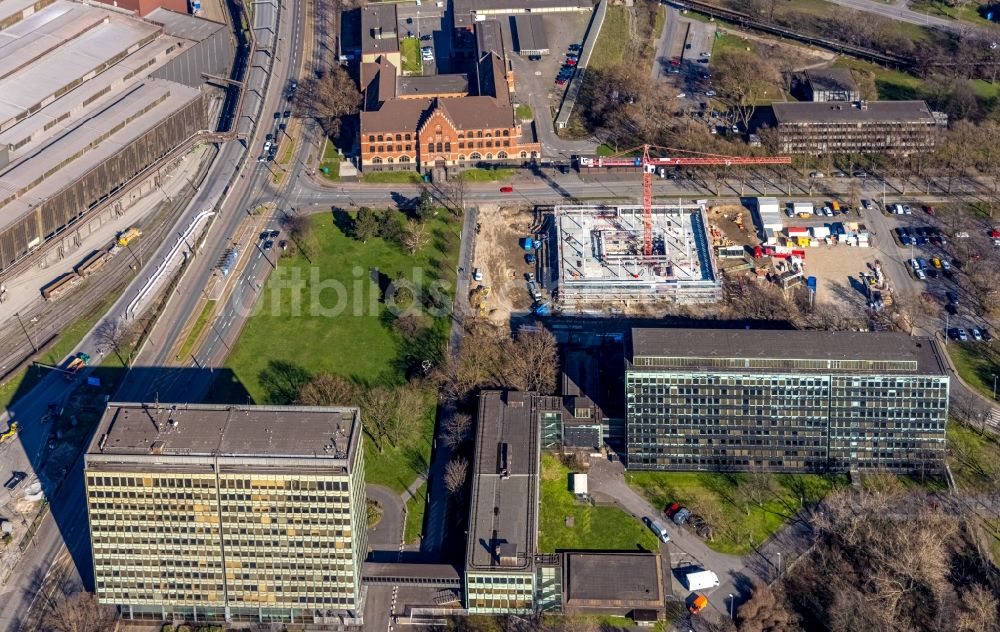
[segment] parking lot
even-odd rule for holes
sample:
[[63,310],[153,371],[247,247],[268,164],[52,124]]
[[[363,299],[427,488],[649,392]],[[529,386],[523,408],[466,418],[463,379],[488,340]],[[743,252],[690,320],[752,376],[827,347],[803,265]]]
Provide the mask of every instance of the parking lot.
[[423,76],[456,72],[451,63],[451,46],[450,29],[446,26],[444,2],[425,2],[420,5],[402,4],[397,5],[398,31],[400,38],[415,38],[419,40],[421,48],[428,47],[432,52],[432,56],[422,58]]
[[[500,20],[505,47],[514,67],[516,83],[518,92],[528,91],[548,94],[551,107],[557,107],[566,89],[566,85],[560,86],[554,83],[571,44],[581,44],[592,15],[588,12],[582,13],[569,13],[547,14],[542,16],[546,36],[551,53],[536,60],[530,60],[517,54],[513,49],[513,39],[511,31],[513,19],[506,17]],[[522,100],[527,101],[526,95],[522,95]]]

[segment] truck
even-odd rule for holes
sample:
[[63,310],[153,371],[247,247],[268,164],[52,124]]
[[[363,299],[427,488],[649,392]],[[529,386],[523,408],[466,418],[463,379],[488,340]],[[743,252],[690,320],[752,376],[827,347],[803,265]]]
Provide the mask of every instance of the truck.
[[685,582],[689,591],[697,591],[720,586],[720,581],[716,573],[709,570],[700,571],[687,573],[685,577]]
[[659,521],[647,516],[643,518],[643,521],[663,543],[669,542],[670,539],[666,529]]
[[117,237],[116,243],[121,246],[127,246],[132,241],[142,235],[141,231],[136,227],[133,226],[124,231],[120,232]]
[[689,612],[693,615],[699,614],[702,611],[708,606],[708,599],[702,595],[695,594],[688,607]]
[[794,214],[800,217],[810,217],[814,215],[814,205],[810,202],[792,202],[792,209]]

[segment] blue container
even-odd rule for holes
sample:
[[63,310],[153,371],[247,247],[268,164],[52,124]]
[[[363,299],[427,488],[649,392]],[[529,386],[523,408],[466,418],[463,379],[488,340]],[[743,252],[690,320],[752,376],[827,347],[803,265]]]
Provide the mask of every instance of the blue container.
[[817,288],[817,280],[815,276],[808,276],[807,279],[807,286],[810,291],[815,292]]

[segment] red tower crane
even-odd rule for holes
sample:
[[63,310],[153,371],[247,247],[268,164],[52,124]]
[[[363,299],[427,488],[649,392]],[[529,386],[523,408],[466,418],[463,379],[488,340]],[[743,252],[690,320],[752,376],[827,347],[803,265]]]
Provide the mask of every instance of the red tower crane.
[[[659,147],[646,144],[613,156],[605,157],[580,157],[578,161],[581,168],[602,167],[638,167],[642,168],[643,191],[644,233],[643,250],[644,256],[652,256],[652,178],[657,168],[688,166],[772,165],[791,165],[791,158],[783,156],[773,157],[750,157],[730,156]],[[650,156],[650,150],[656,150],[664,153],[687,154],[683,156]],[[635,156],[641,149],[641,156]]]

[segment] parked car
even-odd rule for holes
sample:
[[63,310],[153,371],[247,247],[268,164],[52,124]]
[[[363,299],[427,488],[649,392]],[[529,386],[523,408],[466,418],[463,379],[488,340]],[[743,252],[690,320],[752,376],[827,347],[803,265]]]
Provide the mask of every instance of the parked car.
[[961,341],[967,341],[968,339],[968,335],[965,329],[963,328],[958,328],[958,340]]
[[473,280],[479,282],[483,281],[483,273],[481,269],[479,268],[475,268],[473,272]]
[[983,341],[988,342],[992,341],[993,337],[987,329],[983,328],[981,330],[980,329]]
[[815,171],[810,173],[810,177],[816,179],[824,178],[825,174],[821,172],[817,171]]
[[18,471],[14,471],[11,476],[6,482],[4,486],[6,488],[9,490],[13,490],[27,477],[26,473]]
[[953,340],[958,341],[959,339],[959,332],[958,328],[950,328],[948,331],[948,337]]
[[935,211],[934,207],[929,205],[925,205],[923,208],[926,213],[930,215],[935,215]]
[[982,341],[983,337],[980,329],[976,327],[972,327],[970,331],[972,338],[977,341]]
[[949,315],[957,315],[958,309],[956,305],[952,303],[947,303],[945,308]]
[[534,61],[536,62],[541,60],[541,56],[539,55],[529,55],[528,58],[529,61]]
[[682,507],[679,503],[673,502],[665,508],[663,512],[666,518],[672,519],[673,517]]
[[690,510],[686,508],[682,508],[674,514],[672,519],[675,524],[679,525],[683,525],[687,521],[691,514]]
[[713,90],[707,90],[704,94],[708,97],[713,97],[717,95],[717,92]]
[[868,175],[865,171],[861,170],[855,170],[852,175],[856,178],[860,178],[863,179],[868,177]]
[[701,52],[699,55],[699,57],[707,59],[711,57],[711,53],[709,52]]
[[917,279],[922,280],[926,280],[927,276],[927,275],[923,269],[918,269],[916,270],[915,271],[915,275]]
[[670,541],[669,535],[665,527],[658,521],[645,515],[642,520],[650,530],[652,530],[662,542],[666,543]]
[[500,192],[503,193],[513,193],[514,189],[513,187],[508,185],[509,186],[504,186],[500,188]]

